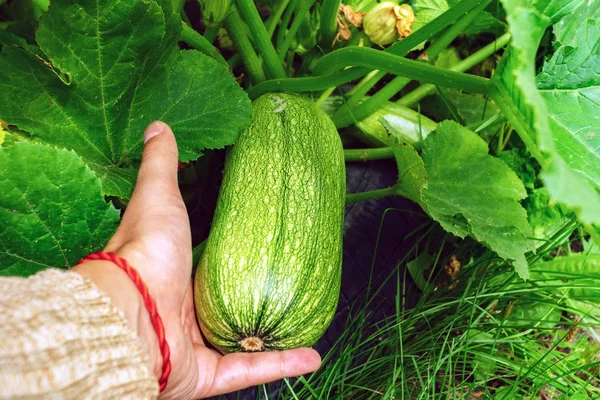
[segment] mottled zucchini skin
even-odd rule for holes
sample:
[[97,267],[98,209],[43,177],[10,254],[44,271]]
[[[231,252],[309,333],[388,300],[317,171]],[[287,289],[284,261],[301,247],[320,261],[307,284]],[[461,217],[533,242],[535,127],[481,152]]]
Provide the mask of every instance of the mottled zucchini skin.
[[210,234],[195,276],[195,300],[198,318],[203,332],[209,341],[223,352],[278,350],[313,345],[322,335],[330,323],[336,309],[340,290],[345,183],[345,166],[341,141],[333,123],[313,102],[299,95],[282,93],[265,94],[253,102],[252,124],[240,137],[227,156],[222,186]]

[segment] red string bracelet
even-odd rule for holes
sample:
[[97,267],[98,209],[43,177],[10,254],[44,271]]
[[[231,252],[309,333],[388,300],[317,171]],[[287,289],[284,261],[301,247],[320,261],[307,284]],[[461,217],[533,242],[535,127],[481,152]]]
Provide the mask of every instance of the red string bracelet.
[[158,337],[159,346],[163,360],[162,369],[162,373],[159,379],[159,388],[161,393],[165,389],[171,371],[170,350],[166,340],[164,326],[161,318],[157,310],[156,304],[143,280],[141,278],[137,270],[132,267],[124,258],[120,257],[113,253],[99,251],[86,256],[76,264],[81,264],[87,261],[98,260],[106,260],[112,262],[126,272],[126,273],[132,280],[143,297],[146,308],[149,313],[154,329]]

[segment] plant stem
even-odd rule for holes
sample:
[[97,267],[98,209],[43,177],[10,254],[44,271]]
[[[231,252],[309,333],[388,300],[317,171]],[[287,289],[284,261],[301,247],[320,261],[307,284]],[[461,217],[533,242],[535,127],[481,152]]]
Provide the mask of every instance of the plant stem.
[[[484,0],[482,1],[464,1],[445,12],[429,24],[427,26],[425,30],[431,29],[435,26],[439,25],[448,28],[441,36],[439,41],[449,43],[461,32],[454,27],[469,17],[473,18],[488,4],[490,0]],[[357,86],[363,87],[351,96],[347,103],[349,107],[354,107],[359,103],[363,96],[385,76],[386,72],[378,71],[378,73],[369,78],[364,78]],[[414,39],[416,34],[421,33],[422,29],[406,38],[398,42],[387,50],[398,55],[405,56],[415,46],[432,37],[433,34],[411,47],[405,46],[400,49],[401,46],[406,44],[406,40],[412,37]],[[446,46],[442,47],[442,42],[439,47],[431,50],[431,45],[427,52],[430,59],[434,59]],[[459,19],[453,17],[465,15]],[[442,31],[436,28],[435,33]],[[399,50],[394,50],[395,46]]]
[[348,66],[365,66],[408,78],[446,87],[454,88],[476,93],[487,93],[491,86],[489,79],[437,67],[373,49],[353,46],[341,49],[328,54],[319,60],[314,70],[315,74],[325,74],[337,71]]
[[182,23],[182,33],[181,40],[187,44],[191,47],[215,59],[220,63],[226,66],[228,66],[227,62],[212,44],[196,31],[189,26],[185,23]]
[[282,0],[275,8],[275,12],[268,18],[265,24],[269,38],[272,38],[275,29],[277,25],[281,18],[281,16],[287,7],[290,0]]
[[270,78],[282,78],[286,76],[282,65],[267,33],[266,29],[253,1],[251,0],[237,0],[236,3],[240,13],[244,18],[254,38],[254,42],[258,52],[262,57],[264,62],[266,71]]
[[286,8],[285,12],[281,21],[277,35],[276,42],[277,48],[281,45],[284,39],[293,13],[298,7],[300,0],[291,0],[291,4]]
[[212,44],[215,40],[218,35],[219,30],[221,27],[223,22],[222,21],[212,26],[208,26],[205,31],[203,36],[208,42]]
[[377,199],[382,198],[387,196],[396,195],[396,185],[385,189],[381,189],[365,192],[356,193],[350,194],[346,194],[346,203],[364,201]]
[[321,19],[320,23],[321,45],[327,48],[331,46],[337,32],[337,19],[339,7],[341,3],[341,0],[324,0],[320,10]]
[[228,64],[230,69],[233,69],[238,66],[241,59],[240,53],[236,53],[230,57],[227,61]]
[[[267,92],[274,91],[287,91],[304,92],[318,90],[322,90],[343,84],[359,78],[373,71],[369,68],[355,67],[342,71],[337,74],[291,79],[275,79],[265,82],[259,84],[250,90],[249,94],[251,98],[255,98]],[[447,11],[432,21],[424,28],[418,30],[404,39],[397,42],[385,50],[386,53],[401,55],[405,55],[416,46],[432,37],[442,31],[471,9],[475,7],[485,0],[463,0]]]
[[292,25],[287,33],[285,38],[280,46],[278,55],[281,62],[284,58],[301,25],[308,14],[315,0],[305,0],[295,16]]
[[251,81],[254,83],[264,82],[265,77],[261,61],[258,57],[245,31],[243,22],[237,10],[234,10],[229,13],[225,20],[225,27],[234,44],[240,56]]
[[315,104],[319,107],[323,104],[335,89],[335,87],[331,87],[323,91],[323,92],[319,98],[315,101]]
[[[510,34],[506,33],[495,41],[489,44],[450,68],[450,70],[458,72],[467,71],[493,54],[499,49],[507,45],[510,40]],[[425,84],[417,88],[400,99],[397,103],[405,106],[409,106],[417,102],[435,91],[436,89],[435,85]]]
[[397,76],[374,95],[367,100],[357,106],[353,109],[349,108],[349,105],[345,104],[337,110],[332,119],[338,129],[351,125],[364,119],[376,111],[386,102],[410,82],[410,79],[401,76]]
[[487,0],[482,2],[476,7],[472,9],[465,15],[455,23],[449,26],[447,30],[436,40],[430,45],[426,52],[428,57],[431,62],[459,36],[487,6],[491,0]]
[[519,118],[515,117],[519,110],[515,110],[511,99],[508,98],[495,87],[490,93],[490,96],[503,113],[511,123],[511,124],[525,145],[528,151],[544,169],[548,164],[546,158],[541,152],[536,143],[534,137],[530,136],[528,128],[524,126],[524,122]]
[[[355,85],[349,90],[345,93],[349,96],[354,97],[354,94],[360,91],[364,91],[359,95],[357,96],[360,100],[368,91],[371,87],[368,85],[369,81],[381,72],[377,70],[373,70],[363,78],[360,82]],[[366,86],[369,86],[365,89],[362,89]]]
[[344,157],[346,162],[355,161],[363,161],[385,159],[394,158],[394,154],[391,147],[383,147],[379,148],[355,149],[344,149]]
[[337,73],[319,76],[294,78],[275,79],[260,83],[249,90],[248,95],[252,100],[267,92],[287,91],[296,92],[305,92],[323,90],[340,85],[361,77],[364,73],[363,68],[356,68],[343,71]]

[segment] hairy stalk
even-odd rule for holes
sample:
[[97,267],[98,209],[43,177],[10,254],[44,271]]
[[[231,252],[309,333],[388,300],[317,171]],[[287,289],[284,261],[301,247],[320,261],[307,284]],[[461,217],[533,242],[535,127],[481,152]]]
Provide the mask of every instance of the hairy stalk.
[[397,195],[396,194],[397,189],[395,184],[394,186],[388,188],[375,190],[366,192],[355,193],[346,195],[346,203],[364,201],[377,199],[393,195]]
[[319,107],[323,104],[332,93],[335,89],[335,87],[331,87],[323,91],[323,92],[320,96],[315,102],[315,104]]
[[[249,92],[250,98],[255,98],[267,92],[274,91],[284,91],[305,92],[319,90],[323,90],[346,83],[366,75],[373,71],[371,68],[354,67],[334,74],[304,78],[286,79],[275,79],[261,83],[251,89]],[[420,29],[406,38],[397,42],[385,50],[386,53],[401,55],[405,55],[416,46],[436,35],[455,22],[465,13],[482,2],[484,0],[463,0],[451,9],[445,12],[422,29]]]
[[323,90],[343,84],[359,78],[364,74],[363,69],[351,69],[327,75],[308,77],[275,79],[260,83],[249,90],[248,94],[251,99],[256,98],[265,93],[281,91],[304,92]]
[[215,40],[218,35],[219,30],[221,27],[223,22],[222,21],[214,25],[210,26],[207,27],[203,35],[206,40],[212,44]]
[[357,106],[353,109],[349,108],[349,104],[345,104],[337,110],[332,119],[338,129],[351,125],[364,119],[376,111],[387,101],[408,84],[411,80],[405,77],[397,76],[370,98]]
[[274,32],[280,20],[283,13],[287,7],[290,0],[282,0],[274,7],[274,12],[270,15],[265,24],[269,38],[272,38]]
[[368,74],[359,82],[355,85],[349,90],[346,92],[347,96],[352,96],[348,101],[357,93],[361,90],[361,94],[356,97],[360,100],[368,91],[371,87],[368,85],[369,81],[381,72],[377,70],[373,70]]
[[[450,68],[450,70],[458,72],[467,71],[493,54],[499,49],[507,45],[510,40],[510,34],[506,33],[493,42],[484,47],[458,63]],[[434,92],[436,89],[435,85],[426,84],[420,86],[397,101],[398,104],[408,106],[414,104],[423,98]]]
[[276,46],[279,47],[282,43],[287,33],[287,30],[293,14],[295,10],[299,7],[300,0],[291,0],[291,3],[286,9],[280,24],[276,40]]
[[281,78],[285,77],[285,72],[268,35],[265,27],[256,7],[252,0],[235,0],[239,11],[248,25],[250,31],[254,38],[254,43],[259,54],[262,56],[267,74],[271,78]]
[[304,20],[309,14],[310,9],[314,3],[315,0],[305,0],[299,10],[296,14],[293,21],[292,25],[289,30],[279,49],[279,53],[278,54],[280,61],[283,61],[299,29]]
[[447,69],[437,67],[417,61],[404,58],[396,55],[365,47],[347,47],[325,55],[317,64],[314,70],[315,74],[324,74],[331,73],[349,66],[361,66],[377,69],[416,80],[446,87],[454,88],[476,93],[487,93],[491,85],[488,79]]
[[321,45],[327,48],[331,46],[337,32],[337,20],[338,10],[342,0],[324,0],[320,10],[321,19],[320,22]]
[[379,148],[353,149],[344,149],[344,157],[346,162],[355,161],[363,161],[385,159],[394,158],[394,154],[391,147],[383,147]]
[[228,14],[225,20],[225,26],[228,33],[232,40],[234,45],[240,56],[251,81],[254,83],[264,82],[265,78],[264,72],[262,68],[262,63],[253,48],[248,36],[247,37],[244,27],[244,23],[236,9]]
[[226,66],[228,65],[226,61],[213,45],[204,37],[185,23],[182,23],[182,33],[181,40],[187,44],[192,48],[197,50],[215,59],[220,63]]
[[[471,16],[474,17],[478,15],[482,8],[489,4],[489,0],[469,0],[458,4],[445,12],[425,27],[399,42],[393,45],[389,50],[395,54],[404,56],[416,46],[428,39],[421,40],[417,43],[408,48],[408,46],[403,47],[401,51],[394,51],[393,47],[399,47],[406,43],[407,39],[414,39],[417,34],[440,25],[448,26],[438,41],[446,42],[451,41],[460,33],[454,26],[458,25],[467,18]],[[378,70],[375,75],[370,77],[365,77],[357,86],[361,87],[360,91],[353,93],[347,103],[351,108],[359,103],[363,96],[383,78],[387,73]],[[428,50],[429,59],[434,59],[445,46],[439,49]],[[440,31],[436,29],[436,33]]]
[[430,61],[432,61],[445,49],[460,35],[461,35],[474,20],[487,6],[492,0],[486,0],[471,10],[454,24],[449,27],[437,40],[433,41],[426,51],[426,53]]

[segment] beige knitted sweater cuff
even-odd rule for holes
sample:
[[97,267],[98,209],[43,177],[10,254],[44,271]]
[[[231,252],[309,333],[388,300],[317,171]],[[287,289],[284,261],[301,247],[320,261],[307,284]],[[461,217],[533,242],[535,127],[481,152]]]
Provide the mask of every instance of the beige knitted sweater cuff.
[[53,269],[46,270],[28,278],[0,278],[0,399],[9,398],[45,399],[49,398],[72,399],[155,399],[158,394],[157,382],[151,371],[148,354],[142,348],[135,333],[127,324],[123,313],[112,305],[108,297],[77,273]]

